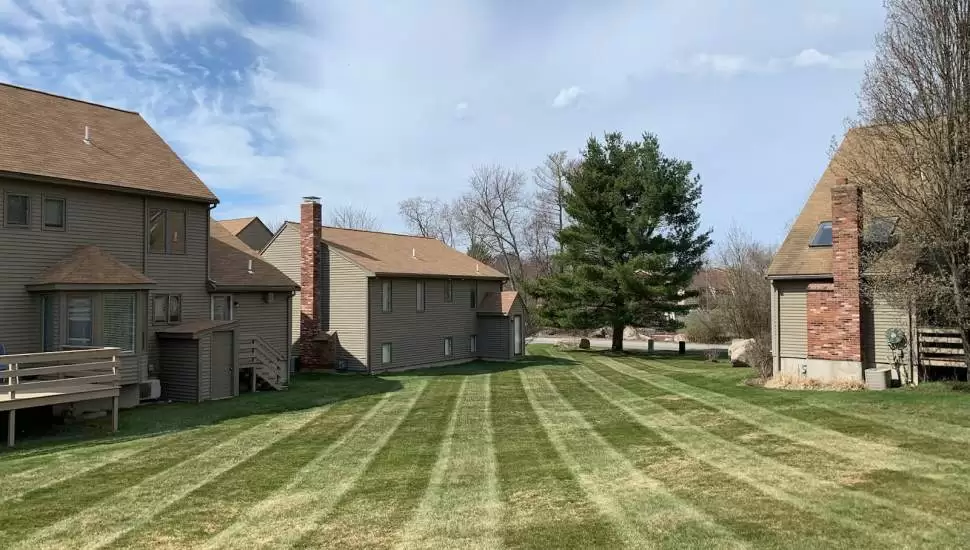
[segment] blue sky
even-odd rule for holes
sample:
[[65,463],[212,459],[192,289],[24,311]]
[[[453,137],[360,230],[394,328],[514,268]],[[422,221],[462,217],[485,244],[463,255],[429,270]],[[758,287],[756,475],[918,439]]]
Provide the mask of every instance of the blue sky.
[[348,204],[369,209],[387,231],[404,229],[396,208],[399,200],[416,195],[449,199],[461,194],[475,165],[496,163],[529,171],[548,153],[563,149],[577,155],[588,137],[617,129],[633,139],[645,131],[656,133],[666,153],[692,162],[704,185],[703,223],[720,235],[736,223],[764,241],[779,242],[827,163],[832,140],[841,138],[847,117],[855,115],[859,82],[885,15],[878,1],[813,0],[493,1],[436,0],[397,2],[302,0],[0,0],[0,80],[139,111],[222,199],[216,217],[260,215],[267,219],[296,218],[301,195],[321,195],[325,208]]

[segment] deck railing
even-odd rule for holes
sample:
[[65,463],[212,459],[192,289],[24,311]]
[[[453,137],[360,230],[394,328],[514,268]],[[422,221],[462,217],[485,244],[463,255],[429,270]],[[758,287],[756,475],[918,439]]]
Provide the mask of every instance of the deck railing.
[[[97,348],[80,350],[19,354],[0,355],[0,397],[6,397],[5,401],[23,401],[24,406],[29,406],[28,400],[51,394],[80,394],[103,390],[116,390],[120,389],[119,356],[122,351],[118,348]],[[10,408],[8,423],[8,444],[13,445],[16,406]],[[117,392],[113,398],[112,428],[117,431]]]

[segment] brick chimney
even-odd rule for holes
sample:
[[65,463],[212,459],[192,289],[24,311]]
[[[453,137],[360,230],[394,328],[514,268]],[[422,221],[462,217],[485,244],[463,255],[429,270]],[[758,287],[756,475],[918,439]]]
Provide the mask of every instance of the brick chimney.
[[323,367],[322,360],[314,341],[321,329],[321,257],[321,240],[322,208],[318,197],[309,196],[304,198],[300,208],[301,213],[300,238],[301,253],[300,350],[301,355],[300,362],[302,369],[319,369]]
[[846,361],[862,361],[861,322],[861,308],[862,302],[861,283],[862,213],[862,193],[858,185],[850,184],[846,178],[839,178],[832,190],[832,216],[833,254],[832,263],[833,279],[834,317],[836,328],[840,334],[841,348],[841,357],[836,359]]

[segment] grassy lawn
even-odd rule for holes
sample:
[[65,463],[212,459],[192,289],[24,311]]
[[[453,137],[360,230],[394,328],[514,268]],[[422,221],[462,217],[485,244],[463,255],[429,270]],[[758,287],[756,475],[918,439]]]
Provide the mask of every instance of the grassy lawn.
[[232,548],[287,547],[507,548],[964,547],[970,538],[970,395],[937,387],[876,393],[811,393],[772,391],[743,385],[749,371],[677,356],[615,356],[603,353],[566,353],[539,345],[519,364],[479,364],[382,376],[300,376],[288,392],[248,395],[222,402],[144,407],[122,413],[120,434],[104,434],[102,422],[31,442],[0,457],[0,548]]

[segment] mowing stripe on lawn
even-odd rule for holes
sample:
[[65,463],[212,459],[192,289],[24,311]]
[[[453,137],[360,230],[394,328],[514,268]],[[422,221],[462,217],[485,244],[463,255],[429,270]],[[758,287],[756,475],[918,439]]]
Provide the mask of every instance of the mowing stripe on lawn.
[[851,547],[858,542],[858,532],[826,521],[789,504],[772,498],[744,481],[725,475],[669,441],[656,431],[648,428],[624,411],[613,406],[592,390],[568,369],[546,369],[547,376],[568,400],[612,446],[622,453],[639,469],[663,484],[669,491],[702,510],[715,521],[745,540],[759,547],[786,548]]
[[492,414],[496,458],[498,462],[499,487],[504,504],[504,513],[501,525],[504,546],[512,548],[556,548],[560,547],[583,548],[613,548],[621,546],[622,542],[607,518],[603,517],[589,500],[570,471],[562,462],[529,402],[518,375],[510,371],[492,376],[492,403],[501,403],[502,407],[493,407]]
[[[647,373],[609,357],[596,357],[597,361],[616,371],[654,386],[717,409],[728,415],[758,427],[767,432],[791,439],[797,435],[797,441],[852,460],[868,464],[874,468],[902,470],[925,471],[929,466],[938,471],[963,470],[963,465],[956,461],[899,449],[895,447],[848,436],[838,431],[820,427],[814,424],[735,398],[688,384],[655,372]],[[635,359],[650,366],[651,362]]]
[[425,495],[417,511],[405,529],[399,548],[423,548],[428,549],[449,548],[486,549],[499,547],[498,524],[501,508],[498,491],[491,421],[490,374],[464,377]]
[[351,429],[321,451],[317,456],[298,471],[286,485],[258,503],[208,542],[206,548],[250,548],[291,546],[328,514],[347,491],[353,487],[376,455],[384,446],[406,417],[427,387],[426,380],[406,385],[401,390],[386,394],[382,400],[359,419]]
[[435,378],[396,431],[376,455],[356,484],[346,492],[327,517],[297,542],[296,546],[302,548],[368,548],[392,546],[400,541],[403,528],[418,506],[427,489],[441,443],[455,404],[461,381],[459,377],[430,374]]
[[99,505],[115,494],[123,491],[147,478],[181,463],[223,440],[247,429],[259,422],[265,422],[266,418],[227,422],[214,426],[192,430],[181,434],[176,445],[151,446],[129,457],[124,461],[116,461],[24,495],[23,499],[15,505],[0,506],[0,548],[5,548],[36,530],[46,527],[72,515],[82,513],[87,507]]
[[199,546],[227,527],[253,506],[284,485],[300,469],[316,457],[322,449],[343,435],[366,413],[381,401],[381,396],[377,394],[336,403],[324,414],[242,463],[223,473],[211,482],[200,487],[138,529],[134,529],[115,541],[110,547],[125,548],[182,548]]
[[[575,370],[574,374],[604,399],[700,460],[728,474],[748,483],[776,499],[787,502],[830,521],[846,526],[893,544],[899,543],[898,539],[890,538],[896,525],[921,516],[928,531],[899,533],[905,537],[916,537],[910,543],[927,541],[929,537],[946,537],[952,534],[946,529],[937,529],[933,516],[911,509],[889,500],[849,490],[835,483],[821,480],[715,436],[692,424],[687,420],[597,374],[586,366]],[[864,522],[854,519],[861,509],[870,512]]]
[[831,405],[814,403],[812,407],[825,410],[836,414],[861,420],[867,423],[880,425],[896,431],[901,430],[915,435],[934,438],[964,444],[970,444],[970,429],[962,426],[940,421],[924,416],[919,417],[903,415],[887,417],[875,412],[860,413],[838,408]]
[[325,407],[291,413],[279,414],[231,438],[224,440],[192,458],[160,472],[117,494],[100,505],[94,506],[35,533],[19,545],[24,548],[62,548],[67,540],[73,548],[98,548],[110,543],[131,529],[139,526],[209,481],[308,423],[329,408]]
[[550,440],[564,462],[582,486],[588,497],[615,525],[626,546],[630,548],[654,548],[662,545],[680,547],[702,541],[720,548],[743,547],[731,534],[689,505],[670,494],[659,482],[645,475],[598,434],[581,414],[568,403],[541,370],[533,369],[528,371],[519,371],[526,394]]

